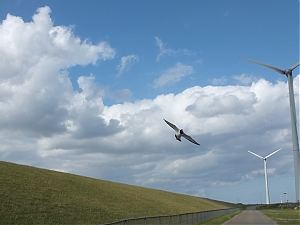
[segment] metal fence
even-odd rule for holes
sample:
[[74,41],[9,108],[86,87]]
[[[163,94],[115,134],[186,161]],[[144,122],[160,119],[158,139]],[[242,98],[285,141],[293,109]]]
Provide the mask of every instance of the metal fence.
[[233,212],[241,209],[239,208],[232,208],[228,209],[223,209],[219,210],[205,211],[190,213],[181,214],[175,215],[146,217],[134,218],[126,219],[114,222],[103,224],[101,225],[191,225],[203,222],[227,213]]

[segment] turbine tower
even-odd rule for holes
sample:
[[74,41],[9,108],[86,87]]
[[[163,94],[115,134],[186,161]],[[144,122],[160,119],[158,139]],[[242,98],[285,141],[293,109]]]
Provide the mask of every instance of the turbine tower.
[[300,62],[297,63],[289,69],[284,70],[276,67],[265,64],[252,60],[239,57],[242,59],[268,68],[274,70],[279,73],[287,76],[288,80],[289,93],[290,111],[291,120],[292,136],[293,148],[294,168],[295,186],[296,202],[300,203],[299,202],[299,195],[300,191],[299,182],[299,174],[300,176],[299,168],[300,170],[299,163],[299,143],[297,131],[297,124],[296,113],[294,96],[292,71],[300,65]]
[[266,162],[267,158],[279,151],[281,150],[281,148],[277,150],[268,155],[269,156],[263,157],[257,154],[250,151],[247,151],[250,153],[258,157],[263,160],[264,160],[264,171],[265,177],[266,193],[266,204],[270,204],[269,192],[268,183],[267,168]]

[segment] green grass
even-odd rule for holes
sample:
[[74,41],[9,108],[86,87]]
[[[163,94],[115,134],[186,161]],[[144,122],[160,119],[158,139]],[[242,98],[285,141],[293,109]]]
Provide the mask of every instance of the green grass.
[[231,213],[225,214],[215,218],[199,224],[200,225],[211,225],[222,224],[242,212],[242,210],[239,210]]
[[300,223],[300,213],[299,209],[295,210],[290,208],[288,209],[264,209],[260,210],[261,212],[273,220],[279,225],[299,225]]
[[234,204],[167,192],[158,190],[112,182],[75,175],[9,163],[0,161],[0,224],[96,224],[110,222],[128,218],[133,218],[145,216],[166,215],[236,207],[239,207]]

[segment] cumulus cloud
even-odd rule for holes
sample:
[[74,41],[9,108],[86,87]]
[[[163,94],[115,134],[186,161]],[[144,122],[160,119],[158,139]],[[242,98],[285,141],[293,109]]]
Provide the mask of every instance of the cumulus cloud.
[[0,78],[10,83],[18,83],[23,82],[32,74],[37,70],[44,66],[48,66],[57,69],[61,69],[76,65],[85,65],[91,63],[96,63],[97,60],[103,60],[112,59],[116,53],[107,43],[102,42],[97,45],[93,45],[85,40],[83,42],[77,37],[73,35],[72,28],[61,26],[53,26],[53,23],[49,15],[51,11],[49,7],[38,8],[37,14],[34,14],[32,22],[26,23],[19,17],[8,14],[6,19],[2,22],[0,30],[0,51],[2,63],[0,68],[2,72]]
[[117,66],[118,74],[116,75],[120,76],[123,72],[130,70],[130,69],[134,64],[138,62],[139,58],[137,55],[129,55],[127,56],[123,56],[120,61],[119,65]]
[[108,60],[114,58],[115,52],[106,42],[102,42],[96,45],[81,40],[73,34],[72,28],[60,26],[54,26],[49,14],[51,11],[48,6],[38,9],[31,22],[26,23],[20,18],[8,14],[7,17],[0,26],[0,68],[3,72],[0,76],[1,88],[0,92],[1,96],[1,117],[0,121],[4,129],[10,129],[27,130],[27,133],[38,136],[49,136],[67,131],[66,120],[70,121],[69,117],[78,114],[80,110],[92,108],[97,112],[101,113],[103,106],[101,96],[94,93],[100,93],[93,86],[92,77],[79,77],[78,82],[79,86],[82,90],[81,94],[74,91],[66,69],[72,66],[79,65],[95,64],[98,60]]
[[193,73],[194,71],[192,66],[186,65],[179,62],[174,66],[175,67],[170,68],[162,73],[162,75],[154,81],[154,86],[155,88],[164,86],[171,83],[175,83],[179,81],[184,77],[189,75]]
[[[270,177],[291,174],[293,158],[292,153],[288,94],[286,82],[271,83],[264,79],[253,81],[249,84],[230,86],[197,86],[191,87],[177,94],[163,94],[151,99],[144,99],[107,106],[103,101],[104,90],[96,83],[94,75],[79,77],[77,81],[80,91],[75,91],[70,80],[68,68],[77,65],[97,64],[98,60],[108,60],[114,58],[115,51],[104,41],[96,45],[82,40],[75,36],[71,28],[60,26],[54,26],[49,15],[50,11],[49,7],[42,7],[33,17],[33,22],[25,23],[21,18],[10,15],[0,25],[0,73],[0,159],[115,181],[140,185],[184,193],[206,196],[212,187],[237,185],[262,175],[253,163],[255,159],[248,156],[248,150],[252,150],[262,155],[266,155],[280,147],[284,149],[273,156],[272,161],[284,154],[279,163],[269,163],[268,168],[272,173]],[[179,81],[194,71],[192,67],[178,62],[174,67],[166,71],[154,83],[158,87]],[[183,139],[181,143],[175,140],[173,131],[162,119],[171,121],[191,135],[201,146],[194,145]],[[116,96],[125,95],[130,98],[130,90],[124,89],[116,92]],[[295,85],[295,99],[299,102],[299,86]],[[295,79],[294,85],[299,83],[299,74]]]
[[[248,160],[247,149],[259,149],[266,154],[281,145],[290,150],[289,109],[286,83],[280,82],[276,84],[272,84],[264,80],[260,80],[250,86],[206,87],[192,87],[177,95],[161,95],[152,100],[143,100],[133,103],[128,103],[121,105],[114,105],[105,109],[103,115],[106,119],[113,118],[119,120],[126,128],[126,137],[122,136],[123,148],[124,141],[131,137],[133,142],[132,151],[137,148],[135,154],[145,156],[141,158],[134,168],[136,172],[133,179],[140,185],[171,188],[172,184],[182,181],[193,183],[200,179],[202,184],[216,186],[225,185],[235,185],[246,180],[241,178],[256,170],[252,163],[241,166],[241,162]],[[196,147],[184,142],[184,154],[180,149],[172,134],[165,137],[164,133],[173,132],[163,123],[162,118],[166,118],[182,127],[197,140],[201,143],[201,150]],[[290,167],[288,163],[292,158],[291,154],[283,163],[286,171]],[[281,105],[280,110],[276,105]],[[165,141],[160,141],[163,136]],[[157,132],[152,133],[153,129]],[[262,139],[266,141],[258,141]]]

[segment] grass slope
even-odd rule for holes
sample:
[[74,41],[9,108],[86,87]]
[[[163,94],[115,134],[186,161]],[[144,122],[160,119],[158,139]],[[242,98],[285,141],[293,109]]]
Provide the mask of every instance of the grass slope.
[[21,224],[96,224],[110,222],[128,218],[147,216],[178,214],[183,213],[218,209],[232,207],[237,207],[234,204],[167,192],[158,190],[112,182],[75,175],[21,165],[10,163],[0,161],[0,224],[9,224],[14,223]]

